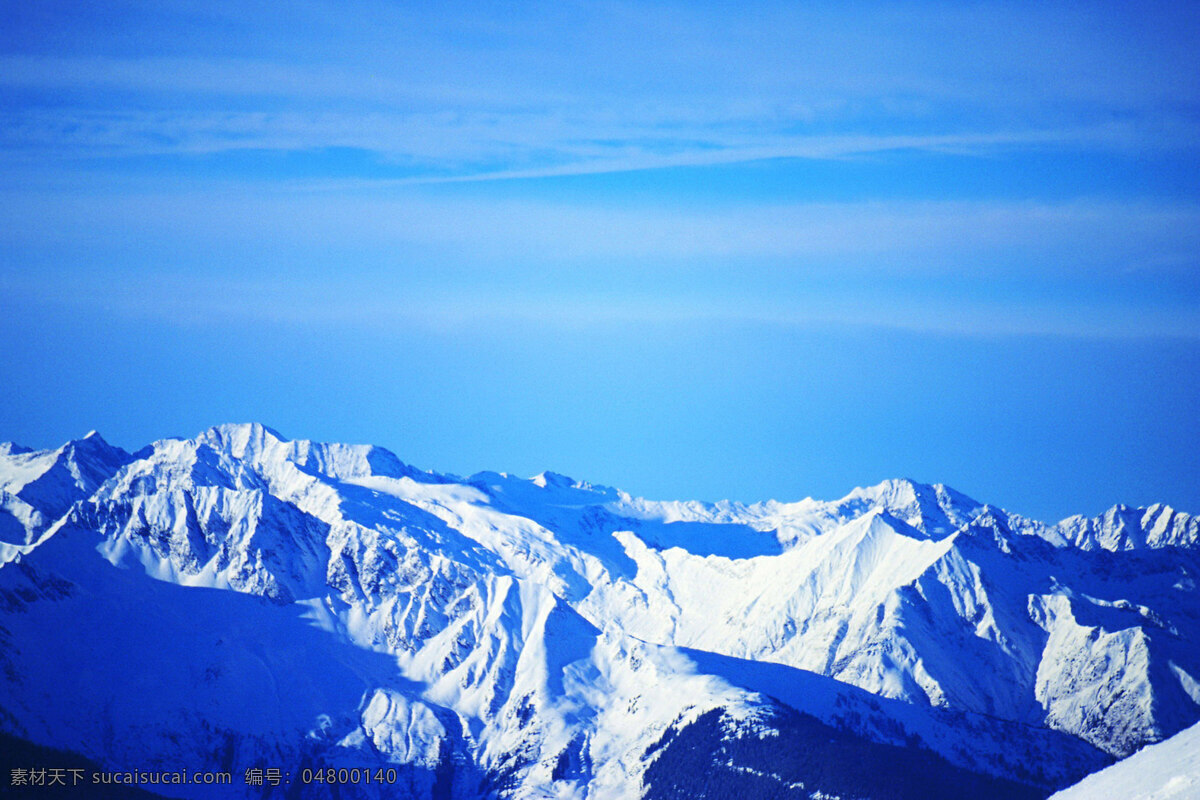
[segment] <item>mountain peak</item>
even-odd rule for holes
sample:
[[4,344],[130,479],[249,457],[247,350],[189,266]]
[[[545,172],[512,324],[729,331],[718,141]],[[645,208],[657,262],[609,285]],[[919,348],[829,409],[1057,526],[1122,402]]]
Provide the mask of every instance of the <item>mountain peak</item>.
[[122,449],[107,442],[99,432],[93,429],[80,438],[69,441],[58,450],[65,454],[77,453],[89,454],[94,457],[107,458],[114,456],[124,458],[129,454]]
[[218,449],[228,448],[236,455],[241,455],[248,447],[259,451],[267,441],[284,442],[288,441],[284,436],[268,426],[255,422],[248,423],[228,423],[215,426],[202,433],[200,438],[218,446]]
[[1098,516],[1090,518],[1078,514],[1063,520],[1053,528],[1068,542],[1083,549],[1101,548],[1110,551],[1168,546],[1195,546],[1200,540],[1200,518],[1174,509],[1164,504],[1155,504],[1145,508],[1133,507],[1118,503]]
[[874,485],[856,488],[850,492],[847,498],[860,498],[880,502],[888,506],[897,506],[914,501],[923,496],[933,496],[937,493],[932,485],[924,484],[910,478],[903,477],[886,479]]
[[553,487],[562,488],[571,488],[577,486],[578,482],[574,479],[568,476],[558,473],[550,471],[545,471],[530,479],[534,484],[543,488]]
[[876,508],[883,509],[907,524],[925,533],[936,536],[948,535],[970,521],[978,512],[982,505],[967,496],[942,484],[924,484],[909,478],[886,479],[875,486],[856,488],[837,504],[852,513],[861,513],[864,509]]

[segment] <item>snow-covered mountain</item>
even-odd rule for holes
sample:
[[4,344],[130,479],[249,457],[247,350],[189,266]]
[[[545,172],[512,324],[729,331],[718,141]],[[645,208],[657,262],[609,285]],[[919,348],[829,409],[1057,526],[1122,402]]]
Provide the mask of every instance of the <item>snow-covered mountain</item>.
[[[343,797],[944,797],[1041,797],[1200,721],[1200,519],[1159,505],[1044,525],[978,502],[947,487],[894,479],[831,501],[740,503],[655,502],[547,472],[528,480],[490,472],[462,478],[417,470],[379,447],[290,441],[262,425],[228,425],[127,453],[93,434],[51,452],[0,444],[0,731],[35,746],[59,747],[111,769],[230,771],[234,781],[219,796],[327,796],[329,786],[303,781],[321,767],[391,769],[395,782],[362,781],[338,787]],[[247,786],[243,775],[251,768],[281,768],[282,785]],[[171,796],[213,796],[212,786],[147,786]]]

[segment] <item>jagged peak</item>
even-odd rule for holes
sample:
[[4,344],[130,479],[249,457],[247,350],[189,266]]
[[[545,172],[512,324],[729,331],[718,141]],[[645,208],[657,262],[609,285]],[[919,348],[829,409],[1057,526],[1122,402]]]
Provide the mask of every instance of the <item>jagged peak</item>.
[[940,495],[971,500],[966,496],[942,484],[926,484],[907,477],[885,479],[877,484],[853,489],[843,500],[867,500],[883,503],[889,507],[927,500],[937,502]]
[[246,423],[227,423],[211,427],[202,433],[197,439],[214,445],[219,449],[228,449],[234,454],[240,456],[249,448],[260,451],[270,438],[279,444],[291,441],[275,430],[256,421]]
[[1014,530],[1011,518],[1005,510],[985,503],[971,520],[960,529],[971,541],[988,540],[993,542],[1005,553],[1011,552],[1013,537],[1018,535]]
[[400,478],[406,477],[421,482],[440,481],[444,479],[440,474],[410,466],[385,447],[369,444],[351,444],[303,439],[289,439],[275,429],[257,422],[216,425],[202,433],[193,441],[209,446],[231,458],[251,464],[255,469],[290,462],[306,470],[314,471],[339,480],[369,476]]
[[569,488],[577,487],[581,484],[574,479],[565,475],[551,471],[544,471],[530,479],[532,483],[544,488],[550,487]]
[[1132,507],[1126,504],[1117,504],[1095,516],[1075,515],[1062,520],[1051,529],[1054,534],[1072,545],[1086,549],[1099,548],[1109,550],[1139,549],[1145,547],[1181,546],[1194,547],[1200,540],[1200,519],[1161,503],[1157,503],[1147,507]]
[[915,497],[920,488],[932,489],[932,487],[918,482],[910,478],[902,477],[885,479],[876,484],[854,488],[844,499],[855,498],[877,498],[908,495]]
[[966,495],[943,484],[925,484],[909,478],[886,479],[873,486],[856,488],[835,504],[847,510],[878,508],[886,509],[904,522],[928,534],[948,535],[972,519],[982,505]]
[[1169,517],[1177,515],[1183,518],[1191,518],[1195,516],[1164,503],[1154,503],[1148,506],[1134,506],[1124,503],[1118,503],[1091,517],[1085,514],[1075,514],[1067,517],[1060,521],[1058,525],[1083,525],[1090,524],[1095,525],[1128,521],[1139,522],[1148,518],[1157,518],[1164,515]]
[[[607,485],[594,483],[584,480],[579,480],[563,474],[551,471],[545,471],[529,479],[533,484],[545,488],[562,488],[594,493],[600,495],[616,497],[622,493],[613,487]],[[710,505],[715,508],[728,508],[732,501],[723,500]]]
[[984,505],[972,497],[950,486],[940,483],[935,483],[930,486],[943,504],[949,503],[961,508],[977,509]]
[[59,450],[64,453],[76,452],[98,454],[118,454],[122,456],[129,455],[124,449],[110,443],[97,431],[93,429],[82,437],[68,442]]
[[973,518],[971,524],[986,525],[1000,525],[1005,527],[1009,527],[1008,516],[1007,512],[990,504],[985,504],[980,507],[977,515]]
[[33,448],[30,448],[15,442],[0,442],[0,456],[5,455],[22,455],[34,452]]

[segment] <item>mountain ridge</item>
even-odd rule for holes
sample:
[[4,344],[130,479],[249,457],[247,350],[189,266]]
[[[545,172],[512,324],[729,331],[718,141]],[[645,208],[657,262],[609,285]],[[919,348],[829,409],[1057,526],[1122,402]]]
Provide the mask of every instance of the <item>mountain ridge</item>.
[[[0,448],[0,587],[3,633],[14,646],[3,665],[11,677],[0,697],[0,727],[42,743],[109,760],[93,731],[63,738],[61,721],[24,698],[52,690],[38,670],[63,642],[32,643],[38,617],[63,622],[64,607],[90,618],[78,597],[107,597],[117,589],[159,600],[185,621],[196,590],[262,598],[280,653],[293,653],[294,618],[327,633],[328,672],[371,652],[384,658],[369,670],[350,669],[347,693],[305,724],[294,712],[272,711],[280,725],[265,731],[236,714],[209,722],[254,752],[316,758],[298,744],[325,729],[320,758],[405,765],[414,796],[545,793],[556,796],[622,796],[642,784],[661,737],[711,717],[770,738],[771,707],[787,707],[869,742],[918,748],[959,768],[1049,792],[1200,719],[1196,518],[1159,506],[1136,510],[1117,506],[1097,518],[1068,518],[1054,527],[1010,514],[945,487],[898,479],[855,490],[837,501],[756,502],[651,501],[549,472],[525,480],[487,471],[464,478],[416,469],[381,447],[290,441],[265,425],[216,425],[192,439],[164,439],[130,454],[93,435],[50,452]],[[213,635],[243,648],[235,658],[208,642],[193,642],[197,674],[272,676],[302,664],[273,661],[237,635]],[[161,703],[203,723],[208,717],[174,684],[164,685]],[[104,603],[128,621],[142,617],[117,595]],[[202,736],[190,746],[199,760],[211,743]],[[112,708],[120,707],[121,691],[106,688]],[[1014,746],[1015,725],[1028,744]]]
[[[857,500],[871,507],[893,504],[888,500],[908,494],[913,497],[905,503],[919,509],[940,508],[944,515],[950,508],[962,520],[962,508],[981,509],[986,505],[943,483],[924,483],[912,478],[886,478],[873,485],[856,487],[836,501],[819,501],[809,497],[794,501],[770,499],[747,502],[724,499],[712,501],[692,500],[657,501],[635,496],[606,485],[589,483],[548,469],[525,480],[506,472],[481,471],[462,476],[452,473],[421,469],[401,460],[391,450],[378,445],[321,443],[314,440],[290,440],[273,428],[256,422],[222,424],[210,427],[195,438],[219,444],[228,437],[239,457],[248,445],[253,449],[262,447],[267,436],[296,448],[316,448],[318,460],[329,449],[379,461],[373,468],[382,468],[387,476],[474,483],[486,481],[489,476],[547,487],[580,489],[622,495],[630,501],[695,509],[777,510],[816,504],[847,506]],[[1200,533],[1196,532],[1200,517],[1160,502],[1146,506],[1132,506],[1119,502],[1092,517],[1081,513],[1072,514],[1052,523],[1011,512],[1004,513],[1026,525],[1052,529],[1067,525],[1096,528],[1101,520],[1113,520],[1139,513],[1186,528],[1188,545],[1200,540]],[[39,450],[14,441],[0,441],[0,456],[26,456],[60,452],[96,441],[112,451],[134,459],[161,443],[193,441],[182,437],[169,437],[157,440],[133,453],[108,443],[99,431],[92,429],[80,438],[69,441],[56,450]],[[362,473],[372,467],[359,464],[357,468]],[[1079,534],[1080,544],[1088,540],[1086,534]]]

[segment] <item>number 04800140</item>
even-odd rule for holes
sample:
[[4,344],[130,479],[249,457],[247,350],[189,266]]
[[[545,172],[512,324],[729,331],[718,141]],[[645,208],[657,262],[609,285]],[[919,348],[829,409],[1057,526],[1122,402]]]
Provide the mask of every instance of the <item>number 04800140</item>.
[[305,769],[301,771],[301,782],[307,784],[318,783],[322,784],[395,783],[397,779],[397,771],[393,768],[371,770],[359,768],[336,768],[331,767],[322,769]]

